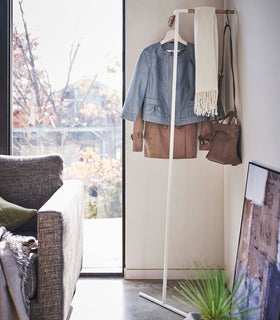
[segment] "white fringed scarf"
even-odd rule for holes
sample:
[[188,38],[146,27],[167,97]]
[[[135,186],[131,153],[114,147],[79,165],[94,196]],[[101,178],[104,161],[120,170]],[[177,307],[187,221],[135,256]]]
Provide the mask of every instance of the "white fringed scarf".
[[194,111],[196,115],[209,116],[217,115],[218,82],[218,41],[217,22],[215,8],[213,7],[200,7],[195,8],[194,29],[195,51],[196,69],[195,94]]

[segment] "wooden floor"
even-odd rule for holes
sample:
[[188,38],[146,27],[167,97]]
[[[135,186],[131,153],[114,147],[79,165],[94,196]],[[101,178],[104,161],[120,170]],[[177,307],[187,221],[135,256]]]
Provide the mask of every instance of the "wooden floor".
[[[121,278],[80,278],[77,284],[77,290],[72,305],[73,308],[70,320],[180,320],[184,318],[145,299],[138,295],[139,290],[158,299],[161,299],[161,295],[162,281],[152,280],[139,280],[127,281]],[[186,312],[191,311],[171,296],[175,294],[178,296],[173,287],[178,283],[175,281],[169,281],[168,286],[167,303]]]

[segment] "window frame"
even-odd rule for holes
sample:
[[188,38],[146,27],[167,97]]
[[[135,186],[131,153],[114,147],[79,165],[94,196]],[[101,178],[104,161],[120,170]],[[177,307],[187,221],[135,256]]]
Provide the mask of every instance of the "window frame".
[[0,0],[0,67],[0,154],[4,154],[7,155],[11,154],[11,87],[12,53],[12,0]]

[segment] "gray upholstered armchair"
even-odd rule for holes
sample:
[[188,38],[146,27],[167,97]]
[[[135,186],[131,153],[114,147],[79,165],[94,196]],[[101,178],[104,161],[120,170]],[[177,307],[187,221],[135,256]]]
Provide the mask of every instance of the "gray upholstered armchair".
[[19,234],[30,235],[37,235],[38,242],[37,290],[34,297],[30,301],[30,320],[66,320],[68,315],[77,280],[79,276],[82,264],[82,234],[83,212],[83,182],[72,180],[62,182],[63,161],[59,155],[48,155],[50,156],[27,157],[0,156],[0,195],[6,200],[28,208],[38,208],[38,214],[15,231]]

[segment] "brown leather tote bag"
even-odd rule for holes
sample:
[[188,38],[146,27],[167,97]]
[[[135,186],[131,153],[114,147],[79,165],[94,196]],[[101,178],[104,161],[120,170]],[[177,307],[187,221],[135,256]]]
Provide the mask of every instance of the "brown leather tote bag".
[[242,162],[238,154],[238,143],[240,135],[240,125],[238,124],[237,113],[235,102],[235,80],[233,66],[233,54],[232,45],[231,28],[227,17],[227,22],[224,28],[223,41],[223,48],[222,65],[221,70],[219,76],[219,87],[222,87],[223,72],[224,56],[224,47],[226,31],[229,30],[230,50],[231,71],[232,75],[233,89],[233,94],[234,110],[228,113],[223,120],[219,121],[217,117],[214,118],[216,119],[212,122],[213,126],[213,133],[212,137],[210,141],[210,146],[208,154],[206,156],[207,159],[221,164],[227,165],[231,165],[236,166]]

